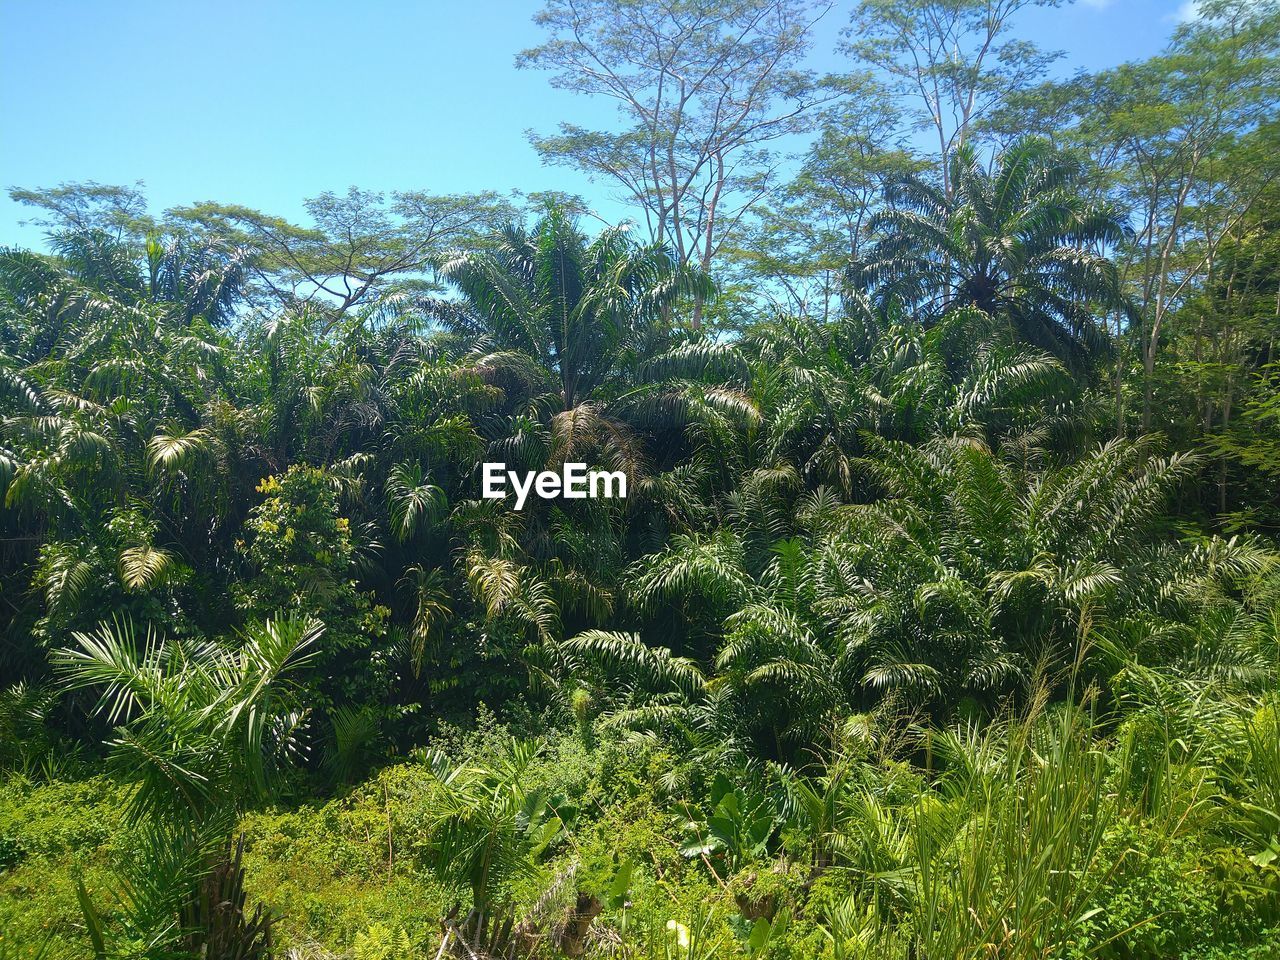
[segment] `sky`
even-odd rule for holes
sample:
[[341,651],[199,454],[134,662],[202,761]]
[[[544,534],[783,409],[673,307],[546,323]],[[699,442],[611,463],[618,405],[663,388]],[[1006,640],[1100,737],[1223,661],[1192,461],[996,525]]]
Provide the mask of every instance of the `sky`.
[[[320,0],[0,0],[0,245],[40,246],[42,228],[18,225],[31,212],[8,199],[7,189],[92,180],[112,184],[143,183],[153,211],[208,200],[241,204],[300,221],[305,198],[355,185],[372,191],[422,190],[434,193],[558,190],[581,194],[608,220],[627,215],[608,187],[571,170],[544,166],[526,140],[525,130],[550,131],[563,119],[586,126],[609,126],[615,114],[610,104],[552,89],[545,74],[514,69],[514,55],[542,39],[531,17],[541,4],[534,0],[365,0],[357,4]],[[1158,53],[1191,0],[1078,0],[1068,5],[1023,11],[1016,32],[1046,48],[1065,51],[1057,71],[1094,70]],[[851,64],[833,50],[855,0],[838,0],[816,30],[811,66],[820,71],[848,70]]]

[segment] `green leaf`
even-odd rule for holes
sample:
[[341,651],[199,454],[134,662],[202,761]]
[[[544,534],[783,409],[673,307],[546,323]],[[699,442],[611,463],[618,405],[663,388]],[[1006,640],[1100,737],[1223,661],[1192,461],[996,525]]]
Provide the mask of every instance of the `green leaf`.
[[630,886],[634,865],[628,857],[619,864],[607,893],[607,903],[613,909],[620,909],[625,902]]
[[90,898],[81,875],[76,877],[76,889],[77,897],[88,935],[94,951],[94,960],[106,960],[107,956],[102,918]]

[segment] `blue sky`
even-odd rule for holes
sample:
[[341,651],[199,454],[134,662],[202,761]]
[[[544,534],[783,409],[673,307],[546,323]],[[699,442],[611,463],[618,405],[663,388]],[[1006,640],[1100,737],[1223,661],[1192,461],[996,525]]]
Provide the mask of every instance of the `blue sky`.
[[[550,131],[561,118],[585,125],[608,124],[613,108],[551,88],[543,74],[514,70],[514,53],[540,40],[530,18],[539,5],[535,0],[368,0],[360,4],[291,0],[168,0],[0,0],[0,188],[51,186],[63,181],[144,182],[153,210],[205,200],[239,203],[298,219],[303,198],[353,185],[375,190],[420,189],[438,193],[554,189],[582,193],[606,216],[623,217],[608,188],[565,169],[543,167],[524,137],[527,127]],[[1184,0],[1079,0],[1068,6],[1027,11],[1018,22],[1020,35],[1066,53],[1059,70],[1095,69],[1158,52],[1175,24]],[[832,49],[854,3],[845,0],[819,25],[812,65],[822,71],[846,67]],[[5,195],[0,200],[0,244],[39,245],[41,230],[17,225],[26,214]]]

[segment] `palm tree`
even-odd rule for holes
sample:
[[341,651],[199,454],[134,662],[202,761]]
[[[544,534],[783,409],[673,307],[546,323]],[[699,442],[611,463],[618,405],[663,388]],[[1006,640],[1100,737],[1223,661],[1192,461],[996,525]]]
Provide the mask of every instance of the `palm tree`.
[[631,243],[625,226],[607,229],[594,240],[587,240],[566,208],[552,205],[530,231],[514,225],[505,229],[490,250],[454,255],[440,264],[440,274],[461,292],[466,309],[459,311],[437,302],[438,317],[452,330],[487,346],[493,363],[524,371],[545,382],[538,384],[556,395],[558,410],[572,410],[615,381],[634,374],[637,363],[655,355],[656,349],[670,342],[670,317],[681,298],[710,294],[713,288],[705,275],[679,265],[668,249]]
[[216,253],[191,244],[151,245],[149,261],[132,248],[93,231],[55,237],[53,256],[0,251],[0,308],[11,314],[10,337],[0,348],[0,492],[25,542],[44,543],[34,584],[43,590],[49,605],[36,627],[56,644],[65,643],[73,629],[94,623],[106,608],[147,619],[163,615],[146,598],[196,555],[206,554],[222,525],[217,519],[227,512],[226,447],[211,426],[211,412],[226,409],[228,337],[212,323],[224,324],[240,299],[239,269]]
[[429,845],[432,865],[445,882],[468,888],[471,895],[471,915],[465,930],[472,935],[494,919],[494,910],[509,891],[511,881],[535,872],[536,859],[565,828],[545,791],[533,787],[530,767],[536,757],[536,746],[526,741],[511,741],[505,751],[484,764],[458,764],[437,750],[425,758],[436,790],[432,808]]
[[1111,206],[1090,201],[1081,165],[1040,139],[1023,139],[999,156],[991,173],[984,170],[973,147],[965,146],[948,158],[952,195],[916,173],[906,176],[886,189],[888,208],[875,214],[868,223],[875,238],[865,258],[850,265],[847,278],[853,290],[869,290],[883,301],[898,300],[929,326],[956,309],[974,307],[1018,338],[1053,354],[1075,369],[1084,368],[1105,340],[1093,310],[1116,308],[1120,298],[1115,270],[1102,251],[1123,238],[1123,221]]
[[838,719],[895,696],[948,715],[965,701],[991,710],[1008,696],[1026,696],[1043,668],[1055,683],[1097,656],[1099,666],[1126,661],[1113,645],[1099,656],[1089,653],[1089,631],[1103,629],[1117,640],[1136,627],[1169,639],[1172,624],[1189,621],[1202,601],[1267,569],[1275,558],[1257,543],[1241,540],[1149,547],[1163,502],[1195,466],[1188,455],[1158,456],[1152,442],[1111,441],[1072,465],[1027,472],[1023,463],[998,456],[973,439],[941,437],[921,447],[867,435],[868,454],[855,464],[885,495],[871,504],[844,504],[820,490],[800,497],[794,506],[797,536],[774,543],[772,560],[755,576],[745,568],[740,543],[724,533],[712,540],[678,536],[667,550],[641,560],[628,580],[634,605],[696,597],[707,614],[723,617],[706,648],[687,658],[645,643],[635,632],[589,630],[561,644],[561,667],[573,681],[595,689],[609,723],[664,729],[703,750],[708,734],[722,748],[792,760],[821,743]]
[[[479,251],[455,253],[443,259],[437,270],[460,296],[419,300],[413,306],[438,323],[452,356],[501,390],[502,400],[478,425],[489,441],[488,459],[503,459],[512,469],[540,470],[567,461],[584,461],[626,471],[632,490],[677,462],[686,446],[699,443],[695,426],[715,416],[750,417],[755,411],[743,392],[728,383],[745,381],[745,368],[733,347],[713,344],[681,332],[672,318],[683,301],[712,293],[710,280],[660,246],[633,243],[626,227],[612,228],[589,240],[566,209],[552,204],[532,227],[509,226]],[[545,637],[562,612],[594,623],[613,609],[616,579],[624,565],[623,504],[585,499],[575,504],[529,504],[513,526],[504,522],[499,538],[484,506],[457,505],[450,521],[464,541],[468,583],[485,612],[488,636],[524,644]],[[639,508],[660,511],[659,483],[647,485],[634,502]]]
[[72,689],[88,688],[99,692],[98,712],[117,729],[111,744],[118,768],[138,786],[130,801],[129,818],[136,822],[153,818],[200,823],[235,814],[247,799],[267,792],[274,774],[296,758],[305,713],[292,702],[286,677],[309,659],[324,627],[315,621],[292,616],[254,625],[237,642],[191,644],[151,635],[140,645],[127,622],[76,635],[76,645],[57,650],[51,659]]
[[[299,707],[288,683],[288,674],[306,662],[323,628],[315,620],[288,618],[255,625],[236,641],[223,644],[171,641],[152,634],[140,645],[127,622],[76,635],[74,646],[55,651],[51,661],[72,689],[86,688],[99,693],[97,710],[114,728],[110,761],[134,787],[125,814],[130,823],[141,827],[144,872],[126,873],[120,894],[128,936],[158,948],[243,950],[235,956],[264,957],[270,945],[269,922],[259,915],[245,918],[239,852],[230,850],[231,832],[248,799],[267,795],[277,775],[299,756],[306,711]],[[88,924],[102,937],[95,909],[82,888],[81,899]],[[145,876],[146,883],[127,882]]]
[[988,317],[974,307],[954,310],[928,329],[878,309],[862,295],[846,298],[847,316],[825,324],[802,318],[788,318],[755,327],[748,332],[747,347],[758,360],[752,391],[763,417],[755,452],[761,467],[773,470],[794,466],[808,485],[825,484],[849,497],[860,480],[855,461],[866,452],[862,433],[915,443],[958,434],[977,438],[994,449],[1045,443],[1052,437],[1063,452],[1073,449],[1084,425],[1078,400],[1080,391],[1061,363],[1049,355],[1022,345],[990,340]]
[[633,434],[636,426],[683,412],[680,386],[734,368],[732,350],[681,338],[671,321],[675,309],[688,298],[709,296],[714,288],[706,275],[680,263],[665,247],[631,243],[626,226],[609,228],[590,241],[563,207],[552,205],[531,230],[512,225],[495,238],[490,249],[450,256],[439,265],[439,274],[461,293],[461,301],[433,300],[423,304],[445,328],[468,344],[474,360],[550,433],[548,455],[559,460],[596,445],[636,467],[641,455]]

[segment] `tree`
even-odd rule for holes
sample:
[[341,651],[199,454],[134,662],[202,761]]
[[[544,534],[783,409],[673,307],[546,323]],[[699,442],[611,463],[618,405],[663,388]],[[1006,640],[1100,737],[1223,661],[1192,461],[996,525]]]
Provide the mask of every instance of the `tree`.
[[628,460],[638,453],[621,414],[655,401],[663,383],[681,376],[693,376],[731,361],[727,351],[695,343],[681,346],[678,334],[667,324],[681,299],[708,296],[713,288],[699,268],[683,264],[665,246],[633,244],[625,227],[610,228],[589,241],[565,209],[552,205],[529,232],[515,225],[506,229],[488,251],[459,254],[440,263],[440,275],[462,294],[463,302],[436,300],[424,304],[447,329],[484,351],[477,364],[508,377],[521,400],[550,421],[556,443],[555,458],[568,457],[576,447],[598,440]]
[[[187,624],[173,606],[190,570],[189,561],[207,546],[219,526],[204,521],[217,510],[224,487],[212,436],[201,431],[206,403],[225,387],[224,334],[215,327],[239,301],[240,277],[237,261],[216,248],[166,246],[154,238],[142,246],[120,243],[99,230],[56,235],[54,257],[7,251],[0,253],[0,297],[10,317],[0,355],[3,381],[0,484],[13,541],[32,557],[28,585],[41,590],[48,608],[25,627],[52,643],[65,643],[72,629],[89,626],[106,608],[148,623],[162,618],[181,631]],[[76,611],[96,606],[100,614],[85,621]],[[155,448],[151,442],[162,434],[168,441]]]
[[1204,279],[1169,318],[1161,349],[1164,362],[1159,372],[1153,368],[1153,405],[1164,429],[1182,445],[1202,443],[1217,456],[1215,509],[1227,529],[1238,529],[1245,516],[1261,526],[1276,502],[1274,437],[1275,383],[1274,343],[1280,330],[1280,302],[1277,298],[1277,264],[1280,260],[1280,244],[1273,228],[1279,211],[1280,181],[1273,181],[1266,195],[1254,202],[1249,212],[1219,243]]
[[[589,240],[566,209],[552,204],[530,230],[512,225],[480,251],[461,253],[440,263],[440,274],[463,298],[424,300],[420,304],[453,336],[478,370],[505,392],[505,417],[492,426],[491,456],[515,467],[537,471],[569,461],[596,463],[627,471],[632,486],[643,480],[657,458],[672,459],[679,449],[681,433],[708,408],[750,417],[750,402],[727,382],[743,372],[734,350],[685,336],[668,321],[680,300],[712,291],[711,283],[696,267],[683,264],[664,246],[633,243],[625,227],[610,228]],[[561,606],[598,615],[611,608],[615,589],[606,585],[618,572],[623,502],[589,499],[575,503],[536,503],[498,527],[489,513],[465,504],[455,510],[455,525],[467,542],[467,578],[497,636],[544,642]],[[526,566],[523,554],[553,559],[549,565]],[[647,442],[656,435],[669,438],[668,445]]]
[[147,213],[146,199],[140,182],[132,186],[107,185],[90,181],[83,183],[62,183],[58,187],[33,189],[14,187],[9,190],[9,196],[14,202],[37,208],[42,213],[26,222],[49,228],[52,233],[101,231],[118,243],[139,240],[157,228]]
[[[1160,359],[1182,332],[1171,328],[1186,305],[1222,271],[1224,250],[1245,236],[1253,211],[1276,183],[1274,166],[1265,160],[1274,152],[1276,132],[1271,107],[1277,95],[1274,66],[1280,9],[1273,3],[1219,1],[1195,4],[1195,18],[1179,26],[1166,50],[1148,60],[1031,89],[1011,99],[996,122],[1004,137],[1029,128],[1041,129],[1059,145],[1087,158],[1090,194],[1107,197],[1127,213],[1133,234],[1112,252],[1129,302],[1110,312],[1118,355],[1114,367],[1115,430],[1119,433],[1157,428],[1175,434],[1180,428],[1173,416],[1159,422],[1161,382],[1178,374],[1158,368]],[[1130,424],[1130,391],[1138,394],[1138,419]],[[1138,364],[1138,389],[1132,390],[1130,364]],[[1180,361],[1171,355],[1170,368]]]
[[876,69],[903,103],[915,103],[909,108],[916,130],[931,130],[937,141],[936,161],[940,163],[943,193],[949,197],[954,189],[947,160],[971,140],[983,119],[1011,95],[1025,88],[1038,78],[1057,55],[1043,53],[1031,43],[1009,37],[1017,12],[1033,5],[1057,5],[1056,0],[863,0],[853,14],[846,35],[845,52]]
[[726,242],[726,265],[721,267],[722,286],[725,266],[742,271],[736,286],[753,306],[766,298],[769,307],[828,320],[838,308],[843,271],[850,259],[859,257],[867,238],[866,225],[890,182],[910,172],[923,172],[923,165],[912,159],[894,134],[900,114],[881,86],[868,78],[847,81],[851,100],[828,112],[820,134],[792,181],[759,201]]
[[877,238],[862,260],[851,265],[848,279],[855,289],[869,289],[883,301],[899,300],[927,325],[958,309],[972,308],[1009,327],[1017,337],[1052,353],[1076,368],[1084,368],[1105,340],[1092,308],[1115,306],[1120,295],[1114,267],[1101,251],[1123,239],[1123,221],[1112,207],[1089,201],[1077,191],[1084,172],[1071,157],[1055,152],[1044,142],[1028,138],[1001,154],[990,174],[983,170],[971,145],[948,158],[950,193],[918,176],[909,176],[889,186],[890,208],[873,215],[869,225]]
[[348,518],[338,515],[335,476],[319,469],[295,465],[280,475],[267,476],[257,487],[263,498],[246,519],[241,551],[250,569],[249,585],[235,591],[237,606],[251,619],[260,619],[279,609],[316,618],[326,629],[326,644],[315,653],[320,675],[312,689],[325,691],[316,703],[326,705],[338,690],[337,703],[374,699],[388,686],[384,658],[379,655],[378,642],[385,633],[384,614],[357,586],[354,576],[354,545]]
[[[130,823],[143,825],[141,860],[151,867],[146,883],[123,884],[120,893],[126,938],[160,951],[178,949],[195,952],[219,940],[231,956],[262,957],[270,943],[268,924],[259,913],[246,923],[242,895],[225,905],[228,881],[234,890],[242,881],[238,850],[233,856],[228,841],[247,800],[267,795],[277,775],[297,758],[305,715],[291,694],[287,675],[305,662],[322,629],[314,620],[283,618],[252,626],[238,642],[190,644],[149,635],[139,646],[128,623],[75,635],[75,645],[55,652],[52,662],[73,688],[99,691],[98,711],[114,726],[111,761],[134,788],[126,812]],[[100,919],[81,885],[80,898],[89,924],[102,938]]]
[[[655,243],[672,246],[679,261],[708,271],[731,230],[770,189],[778,162],[774,147],[782,138],[809,130],[819,105],[835,97],[839,89],[799,68],[808,47],[810,26],[827,10],[812,11],[802,0],[722,0],[716,3],[589,0],[551,0],[535,19],[550,35],[548,42],[519,54],[517,66],[551,71],[553,86],[616,101],[623,126],[619,132],[592,130],[563,123],[557,136],[530,134],[533,144],[547,162],[568,164],[616,184],[641,210]],[[695,327],[702,319],[702,297],[695,304]]]
[[[748,343],[767,371],[752,386],[765,426],[759,433],[757,472],[764,478],[777,478],[761,492],[770,505],[797,510],[798,503],[778,502],[785,471],[796,471],[806,487],[824,486],[844,497],[867,496],[866,481],[858,460],[867,454],[866,434],[918,444],[937,436],[964,436],[1013,455],[1038,459],[1050,445],[1059,455],[1075,455],[1089,432],[1079,401],[1080,390],[1062,364],[1047,354],[1010,341],[1006,330],[992,330],[989,316],[973,309],[957,310],[927,330],[907,318],[878,316],[863,297],[848,300],[849,316],[828,324],[801,321],[763,324],[748,330]],[[756,495],[750,474],[739,485],[743,497]]]
[[[1169,52],[1144,63],[1126,65],[1094,78],[1076,138],[1114,144],[1118,162],[1116,194],[1138,214],[1134,236],[1123,252],[1137,307],[1136,326],[1129,331],[1136,339],[1143,370],[1141,430],[1151,430],[1156,360],[1170,319],[1202,279],[1213,276],[1221,244],[1240,234],[1251,209],[1277,176],[1267,158],[1274,154],[1277,132],[1272,116],[1277,89],[1274,71],[1280,10],[1275,3],[1251,4],[1225,0],[1201,6],[1199,19],[1178,29]],[[1123,426],[1121,386],[1117,380],[1117,421]]]
[[470,888],[472,916],[466,930],[476,932],[495,919],[494,910],[507,894],[509,883],[534,871],[536,858],[565,828],[546,793],[531,785],[530,768],[537,750],[530,742],[514,741],[487,765],[457,764],[437,750],[426,757],[437,799],[430,825],[429,854],[431,865],[446,881]]
[[331,321],[392,291],[397,283],[413,279],[428,269],[432,257],[453,246],[471,242],[511,217],[513,208],[494,193],[442,197],[421,192],[395,192],[389,204],[383,194],[352,188],[344,195],[326,193],[305,202],[314,225],[306,227],[241,206],[208,203],[169,211],[175,222],[256,252],[254,275],[272,299],[283,305],[314,305],[331,313]]
[[679,537],[669,550],[640,560],[631,579],[638,601],[694,595],[722,618],[722,630],[690,659],[621,631],[588,630],[562,644],[567,674],[599,690],[610,723],[673,732],[703,749],[741,749],[788,761],[817,746],[839,720],[887,698],[904,696],[944,717],[967,703],[993,710],[1004,698],[1028,695],[1041,672],[1060,683],[1088,654],[1087,630],[1105,624],[1148,631],[1180,620],[1222,590],[1240,585],[1275,561],[1265,546],[1245,540],[1148,544],[1163,503],[1196,466],[1188,455],[1157,456],[1151,442],[1112,441],[1065,468],[1027,471],[1015,458],[998,456],[972,438],[940,436],[921,446],[867,437],[867,454],[857,465],[886,495],[864,504],[843,504],[820,491],[799,498],[793,536],[775,540],[768,563],[754,577],[745,569],[737,542],[705,544]]

